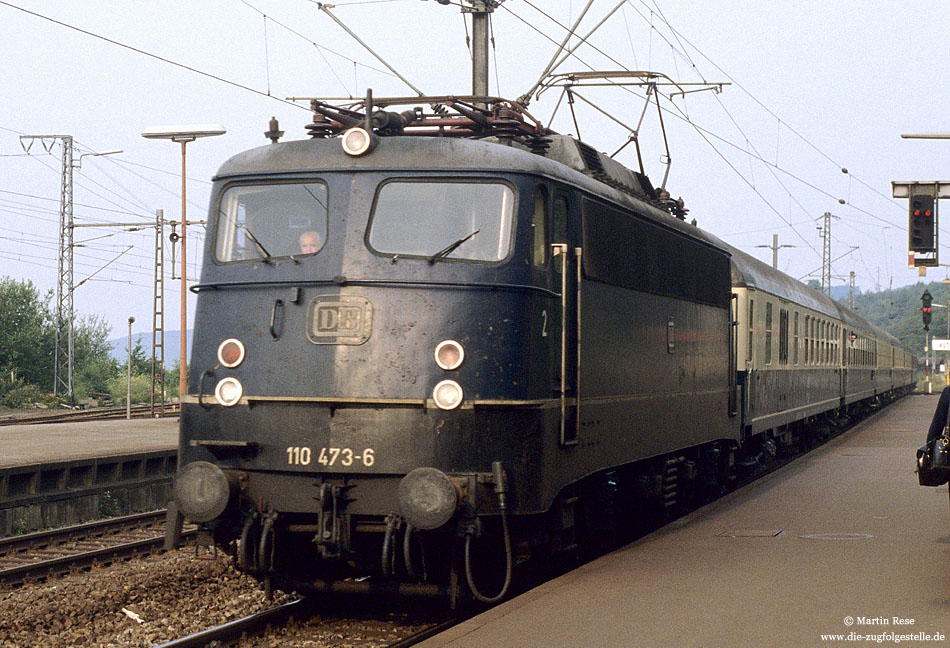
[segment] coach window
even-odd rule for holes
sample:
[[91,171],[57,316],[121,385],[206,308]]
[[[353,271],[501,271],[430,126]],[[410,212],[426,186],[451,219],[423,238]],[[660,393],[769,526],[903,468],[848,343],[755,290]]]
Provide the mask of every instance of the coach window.
[[794,314],[793,331],[793,364],[797,366],[799,362],[799,314],[796,310]]
[[805,347],[805,364],[807,365],[811,360],[811,349],[809,345],[810,339],[808,336],[808,327],[811,326],[811,316],[806,314],[805,319],[805,341],[804,339]]
[[547,257],[546,231],[547,225],[547,193],[544,185],[539,185],[535,191],[534,198],[532,221],[532,263],[536,266],[541,266],[545,265]]
[[789,320],[787,309],[780,309],[779,336],[779,364],[784,365],[788,365]]
[[841,365],[841,329],[839,325],[835,325],[834,330],[834,338],[835,354],[834,360],[836,365]]
[[826,327],[827,323],[824,321],[819,322],[819,342],[820,346],[819,359],[819,364],[826,364],[827,358],[827,339]]
[[748,320],[748,334],[747,357],[747,362],[753,362],[754,337],[753,335],[754,329],[754,299],[749,299]]
[[765,328],[765,359],[764,361],[766,365],[771,364],[772,360],[772,303],[766,303]]

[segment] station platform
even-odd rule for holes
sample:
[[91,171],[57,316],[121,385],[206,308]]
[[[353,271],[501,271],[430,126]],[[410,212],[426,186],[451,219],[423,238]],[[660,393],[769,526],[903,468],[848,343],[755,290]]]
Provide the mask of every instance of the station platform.
[[21,466],[158,451],[177,450],[178,432],[178,418],[139,419],[56,423],[26,424],[0,426],[0,468],[9,468]]
[[694,647],[895,645],[920,646],[950,645],[950,515],[947,485],[935,488],[918,486],[914,454],[924,440],[938,395],[915,395],[904,398],[803,457],[625,547],[585,565],[419,644],[422,648],[515,647]]
[[51,527],[88,521],[103,517],[158,509],[166,506],[171,496],[173,479],[177,469],[178,418],[139,419],[8,425],[0,428],[0,537]]

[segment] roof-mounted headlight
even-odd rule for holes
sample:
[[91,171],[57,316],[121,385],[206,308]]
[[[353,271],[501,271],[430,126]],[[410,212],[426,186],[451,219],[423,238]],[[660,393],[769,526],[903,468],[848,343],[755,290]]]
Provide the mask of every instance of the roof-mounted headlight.
[[433,390],[433,400],[438,407],[445,410],[453,410],[461,404],[463,397],[463,391],[459,384],[452,380],[445,380],[438,383]]
[[361,127],[355,127],[348,130],[342,135],[341,142],[344,152],[352,156],[360,156],[370,152],[374,149],[379,138],[374,134]]
[[217,352],[217,356],[220,363],[223,367],[233,368],[239,365],[243,362],[245,355],[245,348],[242,342],[234,338],[231,338],[224,341],[220,344]]
[[438,366],[445,370],[453,370],[459,367],[462,363],[464,359],[464,349],[459,343],[453,340],[444,340],[438,344],[435,350],[435,360]]
[[239,381],[232,377],[227,377],[218,382],[215,389],[215,397],[221,406],[229,407],[238,403],[243,395],[243,387]]

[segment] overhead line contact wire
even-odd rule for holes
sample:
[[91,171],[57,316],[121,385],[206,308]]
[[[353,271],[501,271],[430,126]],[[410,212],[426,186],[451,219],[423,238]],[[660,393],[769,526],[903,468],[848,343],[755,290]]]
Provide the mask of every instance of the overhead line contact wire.
[[[764,162],[764,158],[755,145],[748,136],[735,118],[725,105],[718,93],[714,93],[716,100],[735,128],[755,155],[754,156],[747,150],[743,152],[750,159],[758,159]],[[669,41],[661,33],[660,35],[670,47],[674,57],[678,54],[684,58],[703,82],[707,82],[705,77],[682,46],[678,36],[672,28],[662,11],[657,6],[657,14],[668,27],[677,39],[680,50]],[[766,167],[775,180],[804,213],[809,213],[806,208],[777,175],[771,166],[766,163]],[[791,224],[791,214],[788,218],[780,217],[798,237],[805,241],[805,237]],[[754,174],[750,186],[755,188],[754,169],[750,162],[750,174]],[[683,109],[683,117],[689,123],[693,123]],[[811,248],[817,253],[817,248]],[[776,208],[775,213],[779,213]]]
[[[74,202],[74,206],[84,206],[88,208],[99,209],[106,211],[111,211],[149,220],[153,219],[153,215],[121,210],[124,206],[117,203],[89,189],[85,183],[87,181],[92,183],[117,197],[121,200],[144,210],[150,209],[145,205],[135,204],[135,202],[127,197],[89,177],[80,175],[81,180],[74,180],[74,184],[83,187],[94,195],[120,209],[114,210],[110,210],[106,208],[87,205],[78,205]],[[52,167],[45,161],[41,155],[29,155],[27,156],[32,158],[61,178],[61,172]],[[132,195],[132,191],[100,169],[100,171],[116,184]],[[55,199],[37,196],[31,196],[39,199],[59,202],[59,198]],[[89,149],[86,145],[79,142],[74,139],[74,143]],[[135,173],[132,174],[142,179],[148,181],[149,180]],[[112,162],[120,163],[117,159]],[[5,192],[16,194],[19,192]],[[200,208],[200,204],[195,206]],[[47,152],[50,156],[53,154]],[[17,194],[20,195],[28,195],[26,194]]]
[[[665,112],[686,122],[696,129],[734,148],[745,156],[758,160],[770,167],[770,173],[773,168],[821,194],[838,201],[840,197],[829,192],[781,167],[777,163],[773,164],[762,156],[737,124],[731,114],[726,110],[727,114],[748,143],[755,151],[755,156],[747,150],[721,136],[716,134],[709,130],[700,126],[694,122],[677,106],[677,110],[681,110],[681,115],[666,108],[662,108]],[[804,236],[797,232],[791,222],[787,219],[772,205],[764,197],[755,187],[754,182],[749,181],[741,172],[724,157],[712,143],[706,140],[709,145],[727,164],[773,211],[784,222],[805,242],[808,247],[820,255],[816,247],[808,243]],[[524,0],[527,4],[553,22],[562,29],[568,30],[567,27],[533,4],[528,0]],[[848,201],[847,205],[890,226],[897,226],[870,212],[854,205]],[[506,7],[510,13],[553,43],[558,44],[555,40],[549,37]],[[791,199],[806,213],[808,213],[802,204],[782,182],[776,178],[779,183],[788,194]],[[701,79],[705,80],[703,75],[685,52],[679,51],[680,55],[689,62]],[[657,31],[658,35],[665,40],[673,52],[677,54],[676,46],[658,32],[650,20],[650,31]],[[628,68],[597,48],[593,44],[588,42],[587,44],[613,62],[628,70]],[[733,79],[723,71],[704,54],[683,37],[685,41],[731,80]],[[674,34],[678,40],[682,36],[669,23],[660,12],[660,18]],[[594,68],[574,54],[574,50],[570,50],[569,54],[589,68]],[[777,119],[782,122],[773,112],[769,110],[756,99],[758,103]],[[647,20],[636,7],[632,7],[642,19]],[[816,147],[796,132],[797,135],[821,153]],[[652,8],[647,7],[652,15],[657,14]],[[742,88],[745,93],[751,95],[748,91]],[[626,89],[636,95],[632,90]],[[628,0],[625,4],[631,4]],[[875,193],[881,194],[875,190]]]
[[[755,151],[754,155],[747,150],[742,149],[740,146],[696,124],[685,114],[680,118],[694,127],[701,130],[712,137],[734,148],[738,151],[751,158],[762,162],[770,171],[775,178],[773,169],[781,172],[813,190],[834,200],[839,201],[840,197],[819,187],[811,182],[794,174],[778,165],[777,160],[774,164],[770,161],[765,159],[752,142],[745,134],[734,118],[724,105],[718,95],[716,98],[722,108],[737,129],[746,141]],[[644,4],[645,8],[649,10],[651,15],[658,15],[674,36],[679,42],[680,38],[688,44],[709,62],[718,70],[730,79],[731,82],[735,83],[734,79],[717,65],[707,56],[674,28],[672,26],[661,12],[656,12],[641,0],[641,4]],[[846,204],[850,207],[856,210],[880,221],[890,226],[900,227],[868,211],[854,205],[849,200]],[[783,187],[790,197],[806,214],[808,211],[788,188],[776,176],[776,180]],[[781,123],[784,123],[781,119],[754,97],[750,92],[740,85],[736,83],[747,94],[751,97],[764,109]],[[680,51],[680,55],[684,56],[696,72],[700,79],[705,82],[705,78],[698,68],[685,51]],[[654,31],[676,52],[676,46],[657,30],[655,26],[650,21],[650,28]],[[830,161],[835,162],[796,132],[795,134]],[[773,211],[800,236],[804,241],[804,237],[794,229],[788,221],[773,207]],[[754,187],[754,183],[750,183],[740,173],[737,168],[732,167],[736,173],[745,180],[750,187]],[[635,7],[632,7],[645,22],[647,18]],[[817,252],[817,248],[810,245],[808,246]],[[715,148],[710,142],[710,146],[715,150]],[[674,113],[669,113],[675,116],[678,116]],[[670,112],[667,108],[665,112]],[[875,193],[881,194],[875,190]]]
[[[781,118],[741,84],[739,83],[708,56],[677,30],[660,14],[662,20],[676,37],[681,38],[708,62],[729,79],[731,83],[740,89],[780,124],[785,126],[790,131],[828,161],[840,169],[845,167],[834,160],[828,155]],[[897,207],[902,209],[902,206],[895,202],[893,198],[884,194],[857,176],[852,176],[858,182]],[[640,0],[643,5],[653,13],[653,10]]]
[[[764,156],[760,153],[755,145],[749,138],[720,98],[717,94],[716,99],[735,127],[755,153],[755,157],[746,151],[746,153],[750,158],[754,157],[761,161],[766,167],[775,180],[779,183],[788,194],[791,200],[793,200],[806,215],[808,211],[804,206],[776,175],[774,169],[783,170],[778,165],[778,157],[776,154],[776,160],[774,165],[765,160]],[[682,44],[682,40],[687,40],[679,34],[672,26],[660,10],[656,12],[671,31],[678,43],[684,57],[689,61],[699,78],[705,81],[705,77],[694,63]],[[885,224],[899,229],[901,225],[897,225],[885,219],[862,208],[852,204],[850,198],[851,174],[849,174],[849,186],[848,198],[845,204],[853,209]],[[813,189],[841,203],[840,198],[821,189],[809,182],[805,182],[803,179],[795,178]],[[746,90],[742,88],[743,91],[755,100],[758,104],[764,108],[775,118],[780,127],[784,122],[776,115],[770,111]],[[867,272],[869,277],[873,277],[862,254],[858,254],[862,264]],[[800,138],[830,161],[835,162],[825,155],[812,144],[796,133]],[[712,62],[703,52],[687,41],[686,42],[708,61]],[[786,220],[793,232],[805,241],[803,236]],[[659,35],[670,45],[671,49],[674,53],[678,50],[661,34]],[[860,235],[865,235],[867,233],[856,227],[852,228]],[[713,65],[729,78],[733,80],[731,76],[726,73],[720,68],[713,63]],[[808,246],[817,253],[817,248],[810,245]],[[637,10],[638,15],[644,16]],[[841,241],[837,241],[843,245],[845,244]],[[880,195],[880,192],[874,192]],[[859,183],[862,180],[858,179]]]
[[146,51],[55,19],[10,3],[4,0],[0,0],[0,5],[8,7],[47,21],[137,53],[229,85],[298,108],[308,110],[310,109],[293,102],[285,100],[267,93],[224,78]]
[[[127,187],[121,182],[114,178],[107,172],[100,167],[97,167],[99,171],[124,191],[130,195],[133,199],[124,198],[147,212],[154,212],[154,209],[143,202],[138,202],[135,192]],[[126,164],[135,164],[125,160],[108,156],[101,156],[100,159],[106,164],[115,164],[121,168]],[[124,171],[140,179],[151,183],[156,186],[160,186],[141,175],[129,169],[122,168]],[[89,149],[92,153],[96,151],[82,142],[78,142],[74,137],[74,143]],[[112,189],[113,194],[122,197],[119,193]],[[170,174],[177,177],[181,174]],[[150,216],[145,216],[145,218],[153,218]],[[152,169],[158,171],[158,169]]]
[[[84,188],[95,196],[101,199],[117,208],[122,208],[124,206],[96,192],[85,185],[85,180],[108,191],[114,193],[111,189],[105,187],[100,183],[94,180],[80,176],[81,180],[74,179],[74,184]],[[58,176],[62,177],[62,173],[52,167],[44,160],[37,156],[30,156],[35,160]],[[153,217],[140,214],[135,214],[131,214],[141,218],[153,218]],[[125,200],[125,198],[117,195],[116,196]]]
[[346,92],[350,94],[347,89],[345,84],[336,72],[334,68],[329,62],[324,54],[324,50],[347,61],[385,75],[396,77],[388,71],[377,68],[357,61],[351,58],[319,44],[298,31],[266,14],[246,0],[238,0],[244,5],[263,16],[267,19],[313,46],[318,52],[331,72]]
[[[821,253],[802,234],[798,232],[788,219],[784,217],[749,180],[705,137],[705,133],[735,148],[746,156],[751,155],[748,151],[718,135],[696,124],[681,112],[677,114],[669,109],[660,107],[663,111],[685,122],[694,128],[706,142],[736,175],[745,182],[762,201],[794,232],[802,239],[806,246],[821,257]],[[516,14],[510,8],[506,10],[554,44],[559,44],[555,40],[542,32]],[[528,0],[524,0],[527,4],[546,17],[563,29],[569,29],[532,4]],[[569,54],[593,71],[594,68],[578,56],[572,49]],[[823,193],[828,193],[822,191],[782,169],[782,172]],[[624,86],[620,87],[641,98],[643,96]],[[613,61],[625,69],[629,69],[625,65],[618,63],[608,56]],[[673,105],[679,110],[674,102]]]
[[[180,179],[180,171],[170,171],[120,158],[105,157],[106,162],[124,167],[131,166],[146,169]],[[73,204],[77,206],[133,216],[151,220],[154,216],[123,210],[115,210],[103,207],[77,203]],[[154,181],[149,178],[130,169],[123,169],[134,176],[171,195],[178,196],[178,193]],[[12,191],[8,191],[0,189],[0,193],[7,193],[44,200],[59,202],[59,198],[50,198],[46,196],[39,196]],[[188,176],[188,182],[195,182],[210,186],[211,182],[203,178]],[[7,131],[19,135],[25,135],[26,133],[5,127],[0,126],[0,130]],[[75,144],[94,151],[94,149],[74,138]],[[189,204],[201,210],[205,209],[204,205],[189,201]],[[119,181],[115,183],[130,193],[133,192],[125,187]],[[30,157],[39,158],[39,155],[22,154],[23,157]],[[109,190],[119,196],[117,192]],[[59,213],[58,210],[52,213]],[[152,209],[144,206],[148,210]],[[107,177],[111,177],[106,173]]]

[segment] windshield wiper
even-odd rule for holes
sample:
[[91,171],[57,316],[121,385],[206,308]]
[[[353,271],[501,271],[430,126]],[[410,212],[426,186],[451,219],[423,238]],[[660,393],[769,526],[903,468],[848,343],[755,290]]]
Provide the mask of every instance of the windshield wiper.
[[454,242],[448,246],[432,255],[428,260],[429,264],[433,264],[438,260],[442,259],[450,254],[463,244],[480,232],[481,230],[477,229],[470,234]]
[[263,257],[263,261],[268,264],[273,264],[272,257],[267,250],[246,226],[242,225],[239,225],[240,228],[244,230],[253,243],[258,247],[261,252]]
[[273,264],[272,256],[256,237],[253,234],[247,226],[241,223],[239,223],[229,214],[223,210],[219,210],[219,214],[231,222],[232,225],[239,229],[244,230],[250,240],[255,244],[262,254],[264,263]]

